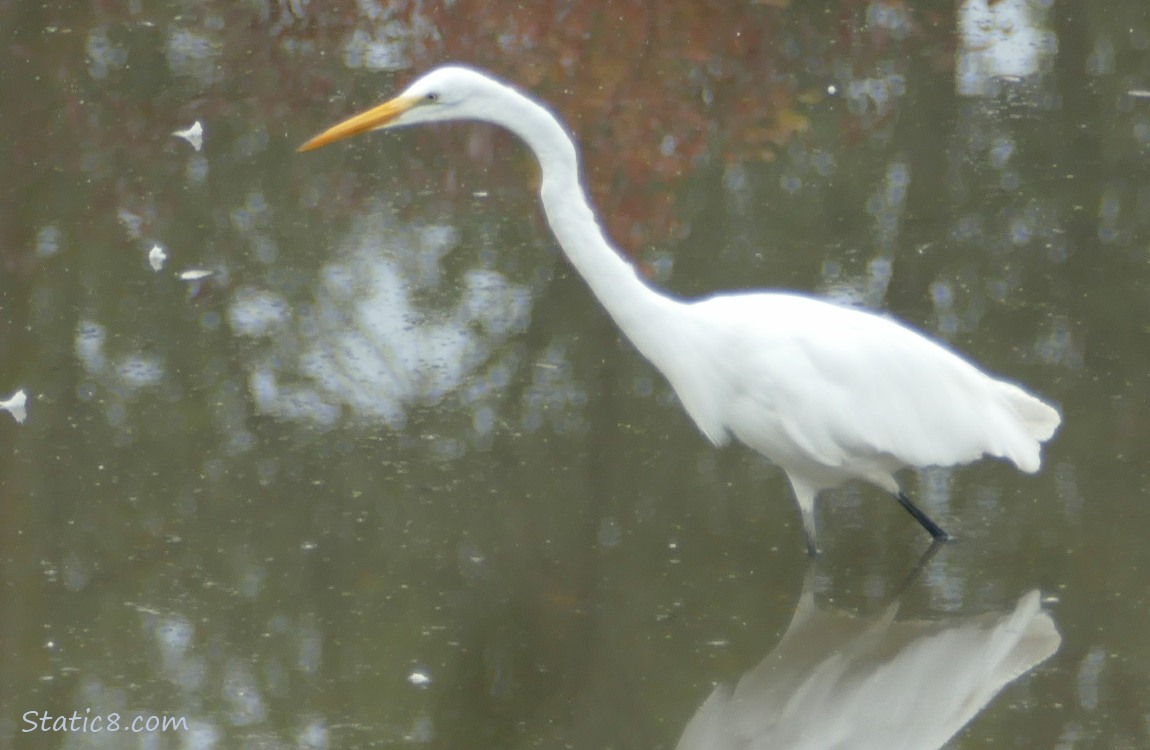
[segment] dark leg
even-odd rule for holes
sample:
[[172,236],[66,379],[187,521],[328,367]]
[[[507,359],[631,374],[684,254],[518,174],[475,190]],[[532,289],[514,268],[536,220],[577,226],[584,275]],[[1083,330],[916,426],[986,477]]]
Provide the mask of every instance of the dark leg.
[[895,591],[894,599],[898,600],[905,592],[919,577],[925,568],[946,542],[944,539],[935,539],[923,554],[915,566]]
[[896,496],[898,501],[933,538],[937,541],[946,541],[950,539],[950,536],[913,503],[906,494],[900,491]]

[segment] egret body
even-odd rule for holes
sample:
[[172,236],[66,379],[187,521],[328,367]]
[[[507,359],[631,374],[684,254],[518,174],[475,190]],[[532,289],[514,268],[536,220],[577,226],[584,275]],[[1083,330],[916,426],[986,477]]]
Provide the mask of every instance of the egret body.
[[814,501],[819,492],[857,478],[892,493],[936,540],[948,535],[901,492],[893,474],[902,468],[966,464],[986,455],[1007,459],[1027,474],[1039,470],[1041,444],[1052,436],[1061,420],[1055,409],[1015,385],[990,376],[940,344],[887,317],[798,294],[773,292],[730,292],[695,300],[679,300],[651,288],[607,241],[584,194],[575,145],[550,110],[511,87],[472,69],[449,65],[429,72],[393,99],[338,124],[302,145],[302,152],[366,131],[435,122],[473,120],[497,124],[517,134],[536,155],[542,169],[541,197],[548,221],[563,251],[627,338],[667,378],[696,426],[718,447],[736,438],[780,466],[791,482],[802,516],[809,552],[817,551]]

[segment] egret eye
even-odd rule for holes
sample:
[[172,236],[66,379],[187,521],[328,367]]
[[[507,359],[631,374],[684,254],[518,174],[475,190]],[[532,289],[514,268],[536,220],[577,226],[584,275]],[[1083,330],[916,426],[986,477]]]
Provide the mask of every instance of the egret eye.
[[429,103],[434,103],[438,101],[440,97],[439,92],[429,92],[424,97],[425,101]]

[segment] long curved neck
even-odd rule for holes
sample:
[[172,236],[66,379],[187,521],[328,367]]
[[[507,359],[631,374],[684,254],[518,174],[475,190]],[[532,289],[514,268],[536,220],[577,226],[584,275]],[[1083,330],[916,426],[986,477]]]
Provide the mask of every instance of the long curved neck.
[[498,123],[513,131],[529,145],[539,161],[542,173],[541,197],[548,221],[563,251],[622,331],[647,358],[662,368],[667,361],[666,351],[673,342],[667,340],[666,326],[652,325],[653,321],[664,321],[681,309],[684,304],[652,289],[636,273],[635,268],[609,244],[591,209],[580,181],[578,157],[574,144],[557,120],[547,109],[508,88],[513,101],[500,103],[503,111]]

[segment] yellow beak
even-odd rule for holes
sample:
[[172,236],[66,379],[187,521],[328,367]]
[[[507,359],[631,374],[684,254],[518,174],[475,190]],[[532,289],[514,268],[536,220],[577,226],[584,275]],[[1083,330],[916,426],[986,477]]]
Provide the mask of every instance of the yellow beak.
[[298,148],[298,152],[308,151],[341,139],[387,126],[392,121],[419,103],[420,98],[399,96],[360,114],[354,116],[335,125],[312,138]]

